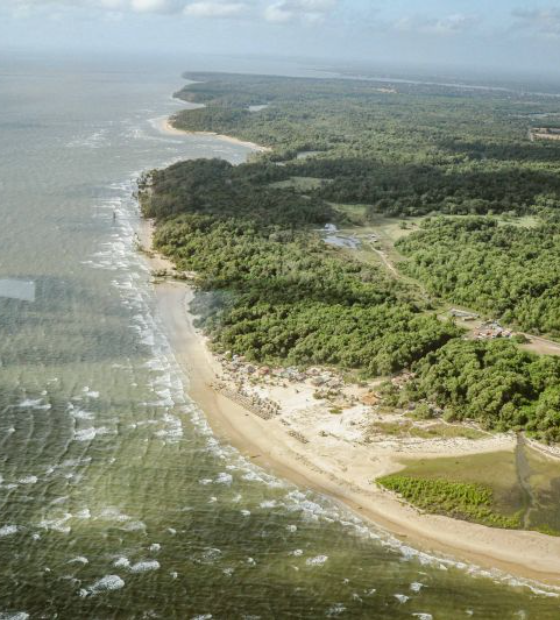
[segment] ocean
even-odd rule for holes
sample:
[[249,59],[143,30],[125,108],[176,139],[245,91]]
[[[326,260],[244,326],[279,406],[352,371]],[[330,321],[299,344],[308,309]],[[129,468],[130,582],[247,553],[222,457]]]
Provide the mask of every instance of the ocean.
[[158,318],[148,265],[135,247],[140,215],[133,194],[139,173],[186,158],[220,157],[239,164],[251,153],[248,148],[207,136],[169,136],[159,130],[161,120],[182,106],[170,96],[183,85],[179,71],[200,68],[195,62],[158,62],[6,59],[0,58],[0,619],[53,618],[275,619],[290,618],[548,619],[560,617],[560,600],[555,592],[444,558],[421,553],[362,521],[332,501],[263,472],[213,436],[204,416],[187,397],[188,378],[179,370]]

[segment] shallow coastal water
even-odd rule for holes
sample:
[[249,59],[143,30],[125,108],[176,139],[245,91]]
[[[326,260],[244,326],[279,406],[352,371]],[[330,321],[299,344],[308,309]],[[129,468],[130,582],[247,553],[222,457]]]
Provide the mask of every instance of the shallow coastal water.
[[138,214],[132,195],[138,172],[188,157],[223,157],[239,163],[250,153],[247,148],[206,136],[167,136],[158,131],[158,120],[179,108],[169,95],[180,86],[179,70],[165,65],[135,68],[125,64],[13,64],[0,66],[0,563],[0,618],[470,618],[559,618],[560,599],[506,578],[418,553],[363,523],[335,504],[264,473],[214,439],[202,415],[183,392],[189,378],[181,375],[158,321],[147,266],[134,248]]

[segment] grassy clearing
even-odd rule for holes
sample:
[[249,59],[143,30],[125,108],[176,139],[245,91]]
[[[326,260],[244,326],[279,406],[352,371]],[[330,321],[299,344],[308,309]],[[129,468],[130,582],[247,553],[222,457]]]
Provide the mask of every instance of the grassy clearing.
[[293,189],[296,191],[304,193],[318,189],[330,182],[330,180],[326,179],[310,177],[292,177],[284,181],[281,181],[271,184],[270,187],[280,189]]
[[528,215],[527,216],[517,217],[500,216],[496,216],[495,218],[499,225],[507,225],[514,226],[520,228],[535,228],[542,223],[537,217]]
[[398,240],[409,235],[418,230],[423,220],[426,219],[426,216],[410,218],[394,218],[386,217],[380,214],[369,218],[368,225],[374,229],[378,234],[381,240],[384,240],[394,245]]
[[[518,517],[527,509],[527,499],[524,491],[520,484],[517,471],[516,456],[514,451],[501,451],[492,453],[476,454],[458,457],[448,457],[429,459],[403,459],[404,468],[398,475],[414,479],[432,481],[444,481],[469,485],[476,485],[491,490],[491,512],[509,518]],[[472,520],[468,515],[460,518]],[[444,514],[440,505],[439,514]]]
[[525,452],[529,468],[528,483],[532,489],[536,501],[529,514],[529,519],[531,528],[550,535],[560,535],[560,461],[549,458],[532,449],[526,449]]
[[376,423],[372,428],[373,432],[398,437],[408,437],[426,439],[448,439],[461,438],[475,440],[486,438],[488,434],[470,427],[459,425],[454,425],[442,423],[437,423],[426,425],[419,425],[407,420],[406,421],[384,422]]
[[494,509],[493,490],[477,483],[451,482],[447,480],[439,479],[431,480],[396,474],[377,479],[377,483],[383,487],[398,494],[418,508],[434,514],[439,514],[501,528],[514,529],[521,527],[519,514],[509,515],[499,513]]
[[368,208],[368,205],[354,204],[347,204],[331,203],[331,206],[344,215],[348,217],[349,221],[356,226],[367,226],[366,212]]
[[[426,505],[417,502],[412,491],[405,486],[406,495],[399,490],[401,486],[393,484],[393,490],[418,507],[429,512],[448,515],[500,527],[510,527],[516,518],[520,523],[514,526],[550,535],[560,535],[560,461],[545,456],[533,449],[524,447],[528,470],[520,473],[515,451],[509,451],[430,459],[403,459],[404,469],[398,473],[398,477],[420,481],[426,481],[430,489],[445,488],[441,482],[463,485],[471,485],[491,491],[490,505],[485,507],[501,518],[490,523],[487,515],[480,518],[464,512],[464,508],[451,506],[448,511],[444,495],[437,500],[438,494]],[[521,476],[532,491],[529,498],[521,483]],[[506,525],[500,525],[502,517]]]
[[453,425],[440,423],[428,426],[413,426],[410,431],[412,437],[427,439],[438,438],[448,439],[461,438],[472,440],[477,440],[487,438],[488,434],[474,428],[458,425]]

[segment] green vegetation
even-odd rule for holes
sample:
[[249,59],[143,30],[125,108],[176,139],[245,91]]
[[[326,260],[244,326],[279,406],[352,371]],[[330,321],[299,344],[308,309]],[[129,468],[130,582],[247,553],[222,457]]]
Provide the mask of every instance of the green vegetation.
[[[414,378],[403,387],[386,391],[389,405],[418,405],[420,416],[443,415],[449,420],[475,419],[489,429],[522,429],[552,441],[560,440],[559,361],[522,352],[515,342],[471,342],[462,339],[463,332],[451,322],[438,320],[431,301],[435,296],[494,313],[529,330],[560,334],[557,209],[560,205],[559,144],[551,141],[530,142],[526,137],[530,115],[557,111],[553,98],[417,85],[399,85],[397,93],[379,91],[380,84],[356,80],[323,80],[216,74],[189,74],[195,82],[177,94],[182,99],[205,104],[205,108],[177,113],[174,123],[182,129],[222,132],[274,148],[250,163],[235,167],[219,160],[184,162],[144,178],[140,190],[144,215],[157,218],[156,246],[183,269],[199,273],[198,311],[216,349],[243,354],[253,361],[296,365],[333,364],[356,377],[391,374],[406,368],[413,370]],[[359,251],[326,247],[317,231],[328,222],[353,229],[364,242]],[[381,218],[387,223],[376,242],[371,240]],[[398,263],[404,278],[393,267],[399,257],[393,243],[406,258]],[[252,113],[249,106],[268,106]],[[433,218],[436,213],[454,217]]]
[[508,516],[495,512],[493,508],[493,493],[491,489],[479,484],[417,478],[396,474],[383,477],[377,479],[377,483],[389,490],[397,493],[409,502],[418,508],[434,514],[441,514],[455,518],[472,521],[486,525],[504,528],[515,529],[520,526],[519,515]]
[[446,439],[461,438],[475,440],[489,436],[485,432],[459,424],[450,424],[442,422],[433,423],[428,425],[420,425],[414,424],[410,421],[403,421],[401,422],[377,422],[372,427],[372,431],[399,437],[409,437],[425,439]]
[[405,274],[419,280],[432,294],[501,318],[508,324],[516,324],[526,331],[560,336],[560,224],[549,222],[529,229],[508,225],[499,225],[495,219],[475,217],[452,219],[439,217],[425,221],[420,230],[399,241],[396,247],[410,259],[399,266]]
[[231,350],[257,362],[281,362],[299,365],[328,364],[350,369],[362,369],[371,375],[390,374],[408,366],[459,334],[457,328],[421,311],[412,301],[406,287],[397,285],[380,270],[349,260],[336,250],[331,251],[309,230],[308,225],[319,225],[335,214],[322,202],[303,200],[290,190],[273,190],[258,183],[252,165],[234,167],[217,159],[179,163],[166,170],[152,173],[150,189],[141,194],[144,215],[157,218],[159,222],[155,239],[156,247],[176,261],[179,269],[198,271],[202,291],[213,291],[204,307],[204,326],[212,336],[216,348],[222,351]]
[[[197,81],[180,91],[176,96],[188,101],[205,104],[205,108],[177,113],[175,123],[179,128],[225,133],[274,148],[268,159],[285,163],[279,170],[283,180],[296,176],[331,180],[316,191],[319,197],[333,202],[366,204],[371,214],[418,215],[433,212],[463,214],[509,213],[526,214],[536,206],[555,208],[560,205],[559,144],[550,141],[528,142],[527,137],[528,116],[536,113],[557,112],[557,103],[546,98],[514,96],[510,93],[465,91],[449,88],[399,85],[395,94],[379,92],[380,84],[356,80],[284,78],[261,76],[191,73],[184,76]],[[257,113],[249,113],[248,106],[265,104],[269,107]],[[296,159],[297,153],[316,151],[313,157]]]
[[454,340],[436,351],[431,353],[414,365],[415,376],[401,391],[393,386],[386,386],[386,402],[403,405],[425,399],[442,409],[444,418],[451,420],[475,419],[486,428],[502,431],[509,430],[523,430],[550,441],[560,441],[560,359],[556,357],[539,356],[523,351],[514,343],[506,341],[476,341]]
[[[388,476],[390,482],[383,486],[403,495],[409,502],[424,510],[503,527],[517,527],[557,536],[560,532],[560,478],[557,462],[544,456],[521,441],[515,451],[504,451],[456,457],[447,457],[431,459],[403,459],[404,469],[395,476]],[[462,505],[463,499],[471,496],[464,492],[467,486],[478,492],[482,491],[490,501],[482,506],[499,518],[490,522],[476,517],[480,506],[474,501],[469,501],[472,511]],[[423,487],[417,482],[408,481],[421,481],[426,483]],[[450,489],[447,484],[456,485]],[[419,490],[428,488],[424,493]]]

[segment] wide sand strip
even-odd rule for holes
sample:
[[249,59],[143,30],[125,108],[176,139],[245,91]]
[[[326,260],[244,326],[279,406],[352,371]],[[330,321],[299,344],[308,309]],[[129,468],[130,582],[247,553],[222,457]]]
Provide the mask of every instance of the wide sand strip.
[[[444,554],[488,568],[497,568],[515,575],[560,586],[560,539],[534,532],[503,530],[438,516],[422,514],[374,484],[375,477],[399,470],[404,448],[388,440],[365,445],[344,433],[324,433],[325,421],[336,417],[294,400],[293,386],[285,389],[289,406],[278,416],[265,421],[213,387],[223,371],[220,362],[210,351],[203,336],[193,325],[194,316],[188,311],[193,295],[192,287],[182,282],[164,281],[156,286],[157,309],[178,362],[186,374],[189,394],[205,413],[216,435],[223,440],[233,445],[254,462],[302,487],[315,490],[343,503],[362,517],[371,521],[423,551]],[[516,441],[509,437],[494,437],[475,441],[463,440],[424,442],[424,448],[406,451],[406,456],[428,458],[512,449]],[[150,223],[145,223],[140,234],[143,244],[147,248],[153,228]],[[155,255],[150,260],[155,270],[172,266],[170,262]],[[301,436],[308,438],[308,444],[301,441]]]
[[233,137],[212,132],[194,131],[188,131],[176,128],[172,123],[172,119],[168,118],[164,118],[159,125],[159,129],[165,134],[179,136],[191,135],[210,136],[226,142],[250,148],[257,152],[270,152],[272,149],[257,144],[252,142],[246,141]]

